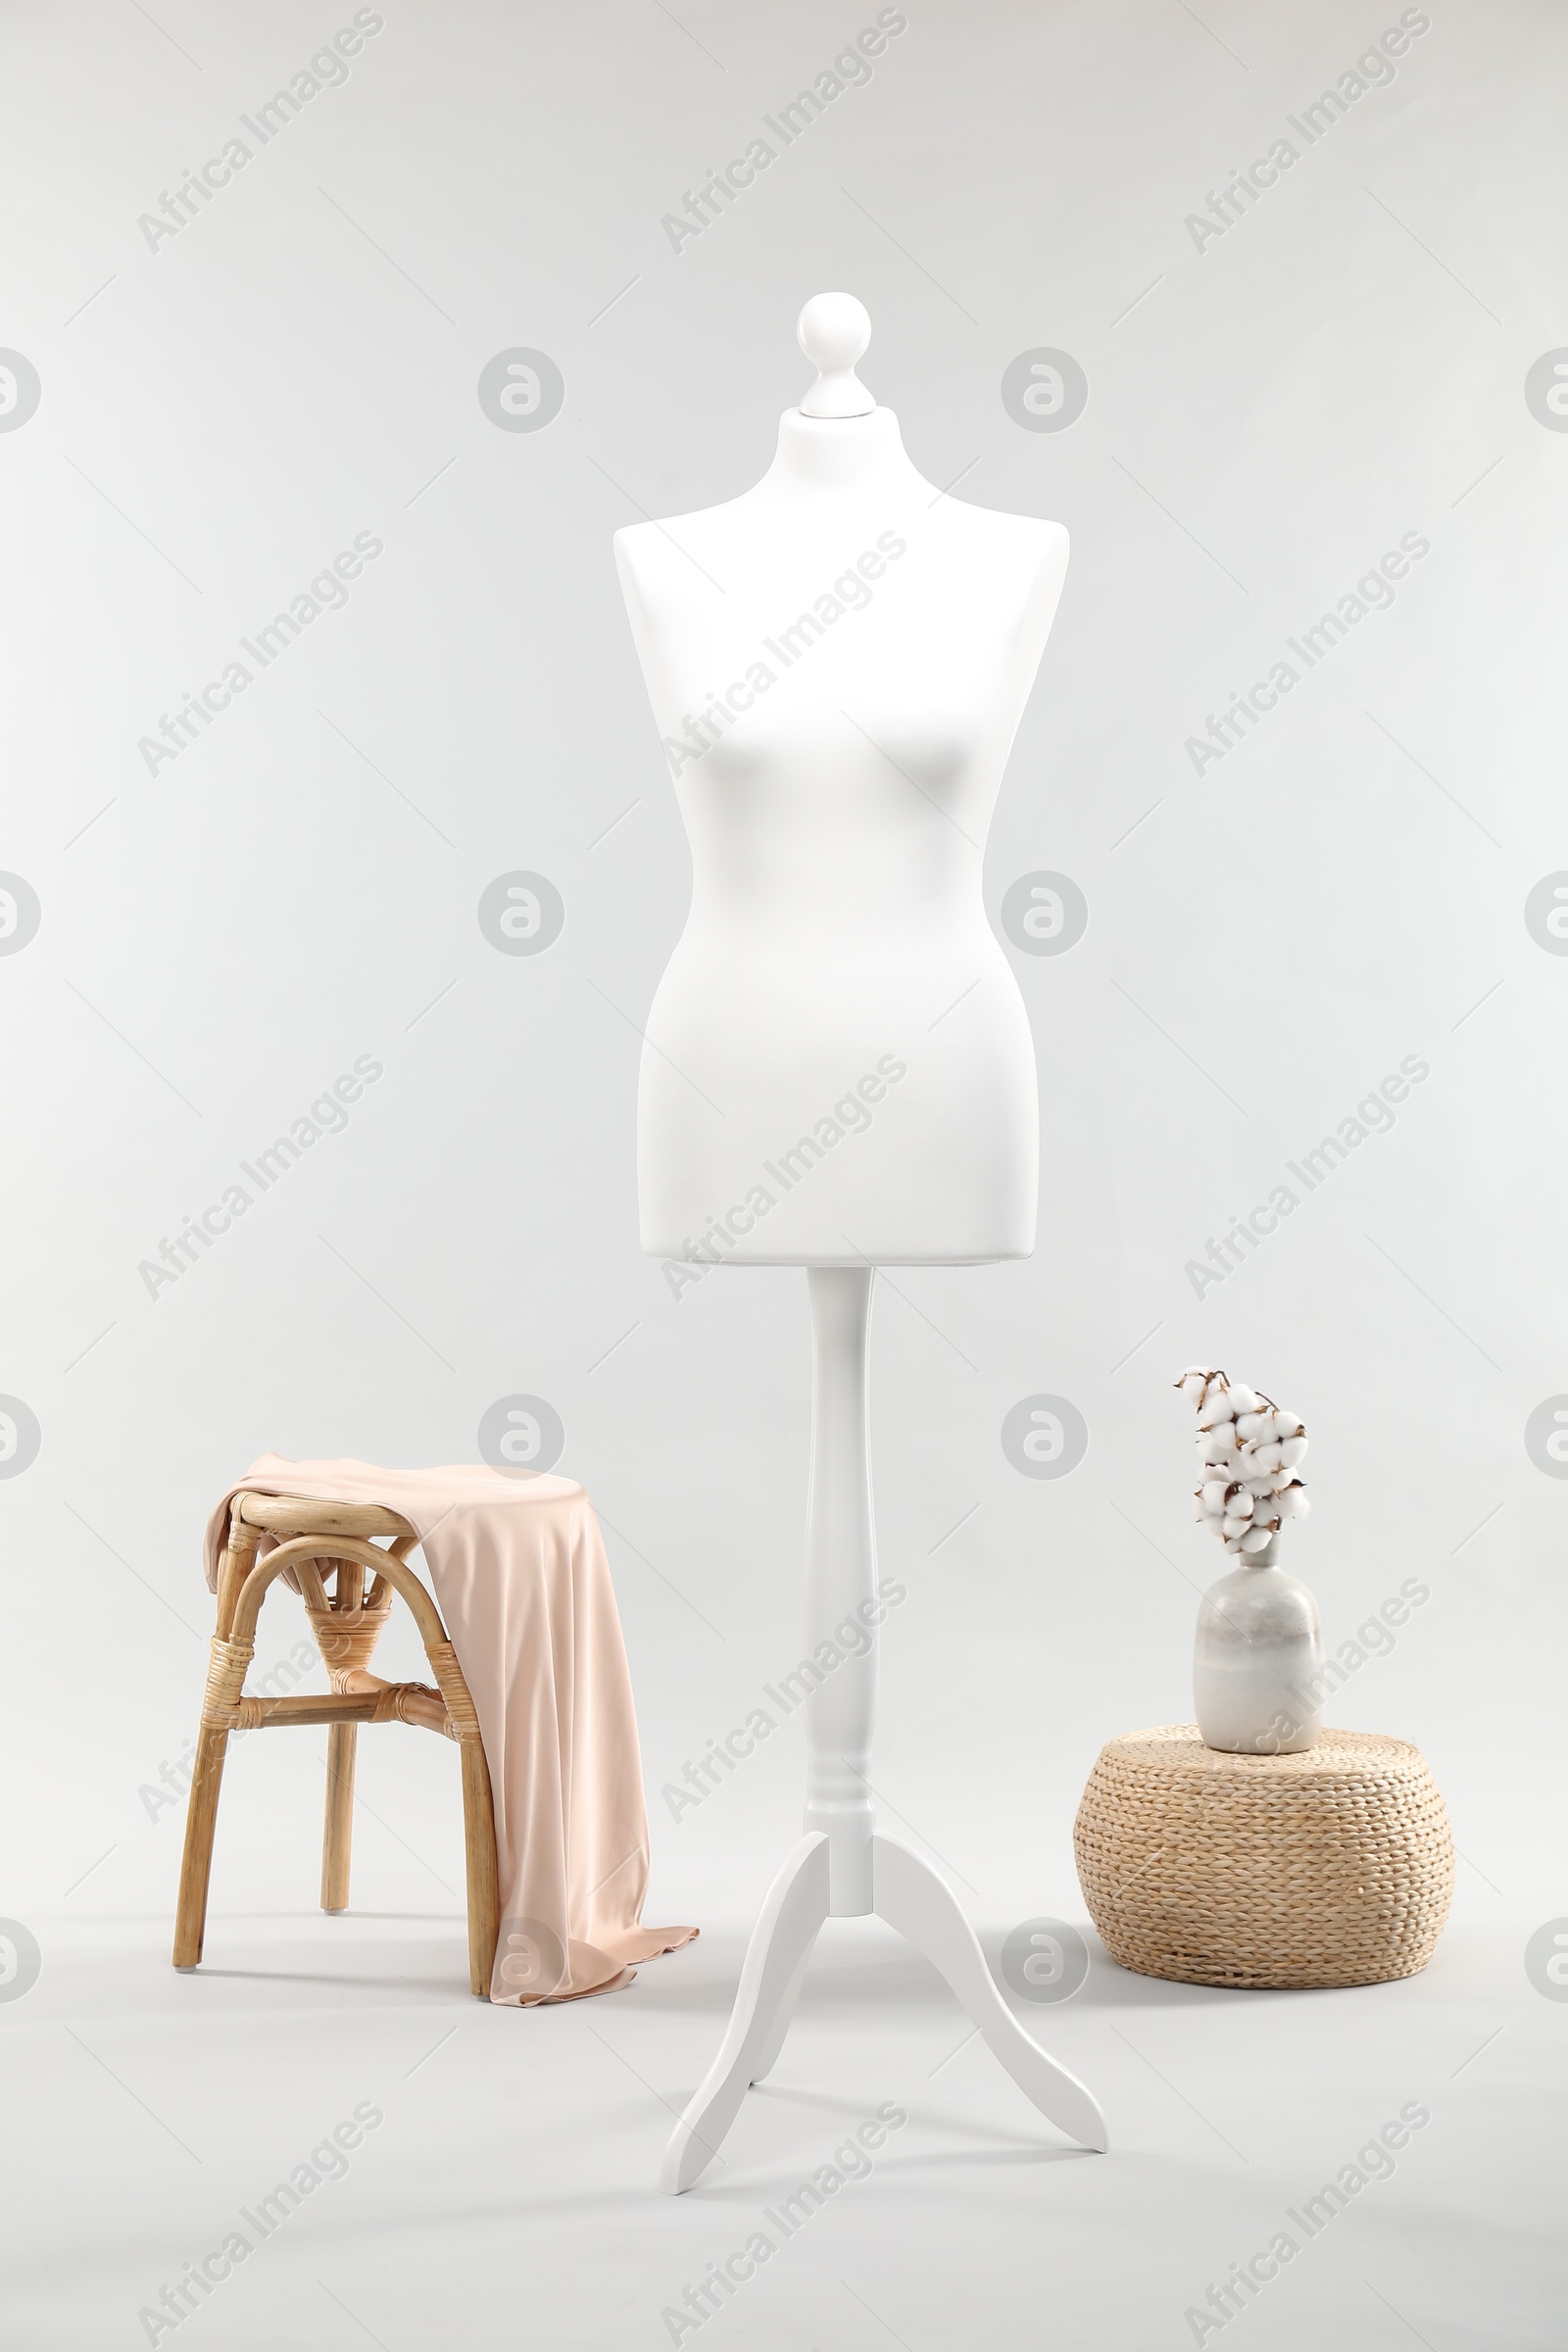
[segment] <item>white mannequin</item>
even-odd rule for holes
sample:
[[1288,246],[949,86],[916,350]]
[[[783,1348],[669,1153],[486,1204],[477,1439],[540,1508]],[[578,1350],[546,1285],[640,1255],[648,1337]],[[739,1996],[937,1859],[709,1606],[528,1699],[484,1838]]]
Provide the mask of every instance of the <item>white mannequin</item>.
[[[865,1391],[870,1295],[875,1264],[977,1262],[1030,1254],[1035,1239],[1039,1120],[1033,1045],[1016,982],[982,908],[982,850],[1002,776],[1061,591],[1068,537],[1058,525],[965,507],[932,488],[907,460],[893,413],[875,405],[854,371],[871,331],[862,306],[838,293],[808,304],[798,333],[819,379],[781,422],[776,458],[761,483],[725,506],[617,533],[616,556],[636,645],[693,849],[692,910],[650,1011],[638,1090],[642,1247],[662,1258],[808,1266],[813,1331],[813,1420],[803,1655],[858,1611],[869,1629],[876,1581]],[[678,2192],[700,2177],[745,2094],[775,2060],[822,1919],[878,1912],[926,1951],[1034,2103],[1087,2146],[1107,2144],[1096,2101],[1024,2034],[1000,1996],[955,1897],[925,1862],[874,1830],[867,1776],[875,1688],[875,1648],[840,1666],[808,1700],[808,1834],[779,1873],[756,1927],[725,2043],[671,2139],[660,2184]]]
[[616,554],[633,632],[693,850],[692,910],[650,1012],[638,1098],[642,1247],[655,1255],[827,1265],[989,1261],[1032,1252],[1039,1180],[1035,1054],[1018,986],[982,907],[982,852],[1004,766],[1060,596],[1069,543],[1060,525],[975,509],[941,495],[913,468],[891,411],[875,406],[852,371],[870,335],[866,313],[851,296],[819,296],[803,314],[800,338],[830,389],[782,416],[774,464],[758,486],[719,508],[617,533]]

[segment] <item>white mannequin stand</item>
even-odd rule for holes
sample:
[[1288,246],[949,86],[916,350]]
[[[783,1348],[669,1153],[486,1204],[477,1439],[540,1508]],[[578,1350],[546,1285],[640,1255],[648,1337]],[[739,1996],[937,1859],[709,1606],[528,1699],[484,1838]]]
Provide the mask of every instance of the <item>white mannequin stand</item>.
[[[983,911],[983,837],[1060,593],[1068,543],[1059,525],[969,507],[931,489],[855,371],[871,332],[863,307],[844,294],[808,303],[798,329],[818,380],[780,424],[778,450],[765,480],[722,507],[617,533],[616,556],[635,640],[694,854],[692,909],[650,1011],[639,1083],[638,1156],[643,1249],[669,1261],[806,1265],[812,1312],[813,1411],[804,1614],[806,1656],[873,1598],[875,1556],[867,1435],[867,1332],[875,1265],[987,1263],[1033,1250],[1038,1191],[1038,1093],[1033,1044],[1017,984]],[[808,1695],[806,1835],[773,1883],[754,1932],[724,2045],[670,2139],[660,2185],[677,2194],[701,2177],[753,2083],[776,2062],[816,1935],[826,1917],[881,1916],[933,1961],[1005,2068],[1042,2112],[1086,2147],[1108,2144],[1098,2104],[1012,2018],[952,1891],[921,1858],[874,1830],[867,1774],[877,1673],[874,1642]]]
[[[751,1937],[729,2025],[717,2056],[671,2135],[660,2175],[661,2189],[679,2194],[700,2179],[736,2116],[748,2087],[767,2076],[779,2056],[816,1937],[825,1918],[876,1915],[904,1935],[939,1970],[996,2056],[1039,2110],[1081,2145],[1103,2152],[1109,2142],[1101,2109],[1083,2082],[1047,2054],[1018,2024],[991,1978],[981,1947],[954,1893],[929,1864],[902,1843],[875,1832],[867,1780],[876,1680],[874,1636],[870,1649],[845,1662],[806,1702],[808,1756],[806,1835],[785,1861],[768,1891]],[[875,1551],[868,1447],[867,1344],[872,1271],[814,1267],[808,1270],[812,1324],[812,1436],[803,1619],[803,1655],[875,1592]]]

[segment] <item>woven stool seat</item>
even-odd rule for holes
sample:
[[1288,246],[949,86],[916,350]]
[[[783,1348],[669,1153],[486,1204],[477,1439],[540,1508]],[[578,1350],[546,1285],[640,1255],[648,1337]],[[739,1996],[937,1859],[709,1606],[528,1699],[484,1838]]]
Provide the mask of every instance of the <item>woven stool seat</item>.
[[1453,1879],[1452,1841],[1444,1803],[1419,1749],[1387,1736],[1325,1729],[1314,1747],[1301,1753],[1253,1756],[1211,1750],[1190,1723],[1118,1736],[1102,1750],[1085,1788],[1073,1832],[1078,1875],[1091,1917],[1112,1958],[1124,1968],[1160,1979],[1242,1988],[1346,1987],[1408,1977],[1427,1965],[1446,1918]]

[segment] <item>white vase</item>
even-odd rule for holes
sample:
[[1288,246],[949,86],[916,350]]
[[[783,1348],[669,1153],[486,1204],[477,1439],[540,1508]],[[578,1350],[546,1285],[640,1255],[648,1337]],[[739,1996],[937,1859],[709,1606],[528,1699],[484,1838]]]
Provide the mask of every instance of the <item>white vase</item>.
[[1278,1534],[1265,1547],[1211,1587],[1200,1604],[1194,1654],[1194,1706],[1200,1736],[1208,1747],[1238,1753],[1289,1753],[1312,1748],[1321,1727],[1323,1652],[1316,1602],[1310,1591],[1277,1565]]

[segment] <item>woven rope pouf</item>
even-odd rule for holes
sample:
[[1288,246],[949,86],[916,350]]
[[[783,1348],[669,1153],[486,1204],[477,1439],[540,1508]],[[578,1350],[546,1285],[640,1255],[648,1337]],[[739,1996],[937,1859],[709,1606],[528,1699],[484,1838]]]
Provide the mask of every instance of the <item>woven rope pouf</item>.
[[1091,1916],[1111,1957],[1124,1968],[1160,1979],[1243,1988],[1322,1988],[1377,1983],[1414,1975],[1429,1961],[1446,1918],[1453,1878],[1451,1835],[1442,1798],[1418,1748],[1386,1736],[1325,1729],[1312,1750],[1252,1757],[1208,1749],[1191,1723],[1122,1735],[1102,1748],[1086,1787],[1073,1831],[1078,1877]]

